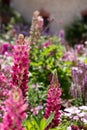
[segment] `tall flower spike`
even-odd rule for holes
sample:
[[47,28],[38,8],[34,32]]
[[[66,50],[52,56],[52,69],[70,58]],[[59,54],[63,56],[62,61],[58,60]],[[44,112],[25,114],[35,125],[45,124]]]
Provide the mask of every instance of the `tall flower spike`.
[[28,79],[28,75],[29,71],[28,73],[29,63],[29,48],[27,43],[23,37],[23,35],[19,35],[17,43],[17,45],[15,45],[14,50],[13,61],[14,59],[14,65],[12,67],[12,84],[20,88],[22,88],[20,89],[22,90],[24,97],[26,93],[28,86],[27,88]]
[[78,62],[78,63],[77,67],[72,67],[71,70],[72,78],[75,85],[75,89],[74,86],[71,86],[71,92],[75,92],[74,93],[74,96],[73,93],[71,93],[72,95],[73,96],[77,98],[80,96],[82,96],[82,101],[84,105],[86,104],[87,100],[86,96],[87,98],[87,65],[86,64],[82,62]]
[[41,33],[41,31],[43,28],[43,19],[40,15],[40,12],[39,11],[35,11],[33,15],[32,21],[32,25],[30,31],[29,43],[32,44],[36,44],[36,43],[40,37]]
[[54,119],[52,121],[46,129],[47,130],[51,127],[51,128],[55,128],[59,123],[60,119],[60,112],[59,111],[61,106],[60,103],[60,98],[61,94],[60,85],[58,81],[57,74],[57,73],[58,72],[54,71],[51,83],[48,91],[46,103],[45,113],[45,117],[47,120],[53,111],[54,113]]
[[0,123],[0,130],[25,130],[22,125],[22,122],[25,118],[26,120],[26,112],[25,112],[27,108],[27,104],[25,103],[24,102],[24,101],[21,89],[16,87],[13,87],[9,94],[8,100],[7,98],[4,104],[5,104],[5,110],[2,123]]

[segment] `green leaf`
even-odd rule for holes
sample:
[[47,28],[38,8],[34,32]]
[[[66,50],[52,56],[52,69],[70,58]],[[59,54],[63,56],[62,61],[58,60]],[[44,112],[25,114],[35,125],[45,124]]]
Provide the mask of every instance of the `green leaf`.
[[48,119],[46,121],[46,127],[49,125],[54,117],[54,113],[52,113]]
[[40,130],[40,123],[38,122],[40,122],[37,117],[34,116],[33,118],[32,125],[39,130]]
[[32,128],[32,126],[29,120],[26,120],[24,123],[24,125],[26,129],[27,130],[31,130]]
[[40,130],[44,130],[46,127],[46,119],[44,117],[40,122]]

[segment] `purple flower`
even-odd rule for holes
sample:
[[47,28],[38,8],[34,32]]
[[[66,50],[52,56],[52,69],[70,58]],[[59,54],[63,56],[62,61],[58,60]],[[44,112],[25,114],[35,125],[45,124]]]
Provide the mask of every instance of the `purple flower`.
[[82,55],[84,51],[84,49],[85,49],[83,44],[79,44],[81,45],[75,45],[75,50],[77,54]]
[[[87,92],[87,65],[85,63],[81,62],[80,61],[76,67],[72,67],[71,70],[71,72],[74,84],[75,84],[75,90],[73,85],[73,87],[71,87],[71,93],[74,89],[76,94],[77,93],[78,93],[77,98],[82,95],[83,104],[85,105]],[[72,96],[74,96],[73,94]]]
[[31,112],[35,115],[38,115],[39,111],[44,108],[43,107],[42,105],[38,105],[37,107],[33,108],[31,108]]
[[76,61],[76,57],[74,51],[69,51],[65,53],[62,58],[63,61],[69,61],[73,62]]
[[64,44],[65,42],[65,34],[64,30],[60,30],[59,33],[60,42]]

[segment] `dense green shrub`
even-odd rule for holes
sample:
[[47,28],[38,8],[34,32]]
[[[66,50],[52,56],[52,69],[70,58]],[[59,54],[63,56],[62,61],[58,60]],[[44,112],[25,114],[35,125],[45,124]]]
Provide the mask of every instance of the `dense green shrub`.
[[84,43],[84,40],[87,39],[87,23],[85,23],[81,20],[77,19],[75,20],[69,25],[65,27],[66,40],[68,41],[70,45],[74,46],[74,44]]
[[[59,39],[56,37],[47,38],[51,41],[48,41],[47,40],[46,37],[41,37],[40,42],[35,45],[33,45],[30,51],[30,74],[31,72],[30,78],[30,82],[35,83],[41,83],[43,84],[43,88],[46,90],[47,89],[49,84],[50,84],[50,81],[52,76],[52,72],[56,69],[58,74],[59,82],[60,82],[63,93],[63,98],[69,98],[70,96],[69,90],[70,88],[70,68],[66,63],[62,61],[63,52],[65,48],[64,47],[64,46],[59,43]],[[49,45],[50,43],[50,45],[42,47],[47,41],[48,43]]]

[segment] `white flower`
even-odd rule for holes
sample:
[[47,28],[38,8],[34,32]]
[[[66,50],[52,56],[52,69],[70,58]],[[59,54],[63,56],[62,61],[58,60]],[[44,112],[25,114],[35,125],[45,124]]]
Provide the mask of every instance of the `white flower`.
[[71,130],[73,129],[69,126],[68,128],[67,126],[67,130]]
[[87,112],[87,106],[80,106],[79,109],[84,110],[86,110]]
[[83,121],[84,124],[87,124],[87,119],[83,118],[80,120]]
[[72,114],[76,114],[80,113],[80,110],[76,107],[69,107],[71,108],[67,108],[63,111],[71,113]]
[[84,112],[82,112],[78,114],[79,117],[83,117],[87,114]]

